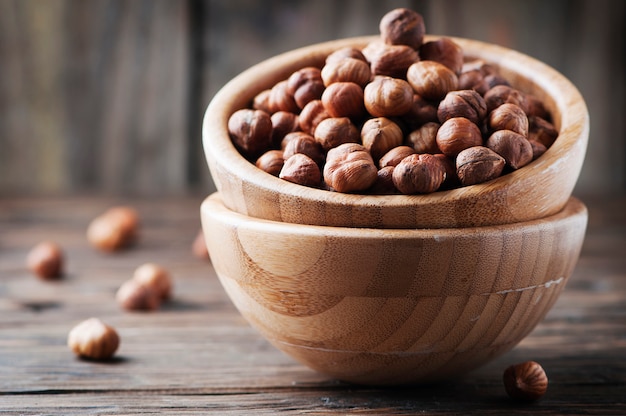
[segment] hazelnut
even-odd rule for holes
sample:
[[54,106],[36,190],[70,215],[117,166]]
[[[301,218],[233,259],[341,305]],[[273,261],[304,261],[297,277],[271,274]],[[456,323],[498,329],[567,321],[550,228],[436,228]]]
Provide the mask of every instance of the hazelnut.
[[415,92],[425,98],[431,100],[441,100],[450,91],[458,89],[458,78],[454,72],[444,65],[433,61],[420,61],[412,64],[407,71],[407,80]]
[[313,100],[320,99],[325,87],[321,75],[320,69],[315,67],[305,67],[293,73],[287,80],[287,91],[294,99],[299,108],[295,112],[304,107],[309,102]]
[[386,117],[399,116],[408,112],[411,108],[413,104],[413,91],[410,84],[402,79],[398,79],[385,76],[378,76],[371,82],[366,85],[364,89],[364,104],[369,114],[375,117]]
[[131,311],[152,311],[157,309],[160,307],[161,297],[159,292],[156,287],[143,284],[140,282],[133,279],[129,279],[122,284],[116,293],[116,300],[123,309]]
[[206,260],[210,259],[203,230],[199,229],[197,234],[192,243],[192,247],[191,248],[193,253],[195,257]]
[[550,114],[545,107],[542,101],[541,101],[535,96],[531,94],[526,94],[526,111],[529,116],[536,116],[548,120],[550,119]]
[[533,151],[532,146],[528,139],[516,132],[509,130],[498,130],[491,135],[486,141],[485,146],[494,151],[504,158],[507,165],[516,170],[530,163],[533,159]]
[[359,119],[365,115],[365,111],[363,89],[358,84],[351,82],[336,82],[327,86],[322,95],[321,100],[327,113],[333,117],[348,117],[352,119]]
[[438,119],[441,124],[448,119],[455,117],[465,117],[479,126],[487,114],[487,106],[482,96],[477,92],[473,90],[457,90],[448,92],[444,98],[439,104],[437,112]]
[[300,108],[297,103],[293,94],[290,92],[288,82],[286,79],[277,83],[271,88],[268,100],[268,104],[271,113],[279,111],[285,111],[295,113],[299,112]]
[[328,118],[320,122],[315,131],[314,137],[324,150],[328,150],[341,144],[346,143],[358,143],[360,139],[360,135],[359,131],[349,118],[345,117],[340,117],[338,118]]
[[256,156],[271,146],[271,142],[272,124],[270,114],[262,110],[242,109],[234,112],[229,119],[228,124],[228,130],[233,143],[243,155],[252,156]]
[[425,32],[425,26],[423,18],[420,14],[407,8],[396,8],[386,13],[381,19],[379,23],[379,28],[382,39],[385,43],[395,45],[406,45],[417,50],[422,45]]
[[364,87],[370,80],[371,76],[371,72],[369,64],[366,61],[355,58],[346,57],[346,58],[333,60],[325,65],[321,71],[321,77],[325,86],[327,86],[335,82],[352,82]]
[[437,144],[436,139],[440,124],[435,122],[429,122],[424,124],[419,128],[409,133],[405,140],[406,144],[412,147],[416,153],[430,153],[432,154],[441,152]]
[[87,237],[91,245],[103,251],[110,252],[117,251],[126,247],[133,243],[137,238],[139,226],[139,218],[137,213],[132,207],[118,206],[109,209],[91,221],[87,230]]
[[483,146],[475,146],[464,150],[459,153],[456,158],[456,168],[457,176],[463,186],[473,185],[494,179],[500,176],[505,165],[505,161],[503,157],[490,149]]
[[552,123],[541,117],[537,116],[529,116],[529,139],[534,140],[543,144],[546,148],[551,146],[554,142],[558,136],[558,131]]
[[57,243],[49,241],[44,241],[34,246],[27,255],[26,263],[29,270],[38,277],[44,280],[49,280],[58,278],[62,276],[64,263],[64,257],[62,249]]
[[403,135],[402,131],[398,125],[389,119],[384,117],[370,118],[365,122],[361,130],[361,141],[363,145],[369,152],[373,160],[376,162],[386,153],[390,150],[402,144],[403,139]]
[[283,157],[285,161],[295,154],[305,154],[319,165],[323,164],[324,158],[324,154],[321,146],[312,135],[302,132],[294,132],[286,135],[284,139],[285,146],[283,152]]
[[257,94],[253,99],[252,109],[256,110],[260,110],[268,113],[272,113],[269,106],[269,101],[270,89],[266,89]]
[[313,100],[305,105],[305,106],[300,113],[298,119],[301,130],[309,134],[314,134],[315,129],[319,123],[324,119],[330,117],[330,115],[326,110],[321,100]]
[[393,174],[394,166],[389,165],[379,169],[377,174],[377,178],[375,182],[369,190],[372,194],[381,195],[385,195],[394,194],[398,193],[398,191],[393,183]]
[[419,49],[419,55],[421,60],[437,61],[452,70],[455,74],[459,75],[462,71],[464,60],[463,52],[461,47],[451,39],[447,37],[443,37],[438,39],[426,42]]
[[369,62],[372,76],[381,75],[401,79],[406,79],[406,73],[409,66],[415,62],[419,61],[419,57],[416,50],[406,45],[388,45],[381,41],[372,41],[362,51],[368,62]]
[[279,178],[301,185],[311,187],[319,187],[321,180],[321,174],[320,169],[317,163],[307,155],[300,153],[296,153],[286,159],[284,165],[279,174]]
[[529,143],[531,144],[533,156],[533,160],[537,159],[539,157],[544,154],[547,150],[547,147],[543,144],[542,143],[537,141],[538,140],[529,139]]
[[515,104],[506,103],[499,106],[490,112],[488,119],[488,125],[491,131],[502,130],[510,130],[516,132],[525,137],[528,137],[529,125],[528,117],[522,108]]
[[328,152],[323,174],[325,183],[331,188],[339,192],[347,192],[362,191],[371,187],[377,179],[377,175],[378,171],[370,154],[364,146],[356,143],[346,143],[332,149]]
[[462,72],[458,77],[459,82],[458,85],[459,90],[464,90],[469,89],[473,90],[477,92],[482,96],[488,91],[490,87],[487,83],[483,74],[479,69],[473,69]]
[[172,287],[172,283],[170,274],[166,268],[154,263],[145,263],[137,268],[134,272],[132,279],[137,282],[143,285],[153,287],[161,299],[164,300],[171,298]]
[[427,100],[417,94],[413,94],[413,101],[410,110],[402,116],[402,120],[406,122],[409,127],[409,131],[414,130],[426,123],[431,122],[438,122],[437,112],[438,110],[438,102]]
[[444,181],[446,175],[445,168],[442,162],[431,154],[412,154],[403,159],[399,164],[395,166],[393,173],[393,182],[396,188],[403,194],[430,193],[436,191]]
[[300,130],[299,119],[298,115],[290,112],[282,111],[278,111],[270,116],[272,126],[271,139],[272,146],[275,146],[279,144],[286,134]]
[[525,362],[513,365],[505,369],[503,376],[503,382],[507,393],[510,397],[518,400],[533,401],[540,399],[544,395],[547,390],[548,384],[548,378],[543,368],[537,362],[531,361]]
[[280,171],[284,164],[283,151],[274,149],[266,152],[257,159],[255,163],[256,167],[274,176],[278,176]]
[[501,105],[507,103],[515,104],[522,108],[526,112],[526,98],[525,94],[518,90],[507,85],[497,85],[492,87],[484,94],[484,98],[487,105],[487,110],[489,113]]
[[416,153],[412,147],[408,146],[401,145],[391,149],[380,158],[379,162],[379,166],[381,169],[388,166],[395,166],[400,163],[401,160],[410,155]]
[[439,189],[441,190],[446,189],[451,189],[459,186],[460,182],[457,176],[455,160],[441,153],[432,155],[441,161],[444,167],[446,174],[445,179]]
[[482,145],[483,140],[480,130],[476,124],[472,123],[469,119],[462,117],[457,117],[446,120],[438,129],[436,139],[437,145],[441,152],[448,156],[454,157],[461,151],[470,147]]
[[96,360],[105,360],[110,358],[114,355],[118,348],[120,343],[120,339],[118,334],[114,328],[104,323],[99,318],[90,318],[78,324],[70,330],[68,337],[67,343],[70,349],[77,355],[81,357]]
[[329,64],[337,60],[341,60],[345,58],[352,58],[361,60],[367,62],[365,57],[359,48],[349,46],[338,49],[331,53],[326,57],[325,64]]

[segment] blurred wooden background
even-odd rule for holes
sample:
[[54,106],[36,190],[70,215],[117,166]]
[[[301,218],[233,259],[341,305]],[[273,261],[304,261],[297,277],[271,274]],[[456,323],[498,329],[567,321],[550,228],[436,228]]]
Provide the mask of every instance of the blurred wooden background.
[[423,14],[428,33],[468,37],[512,47],[551,64],[574,82],[587,100],[592,124],[588,154],[577,189],[578,193],[626,192],[625,77],[626,2],[619,0],[455,0],[407,1],[373,0],[320,1],[286,0],[259,1],[247,0],[0,0],[0,197],[29,194],[63,194],[97,192],[125,195],[151,195],[193,192],[209,193],[213,188],[202,154],[200,131],[203,112],[214,93],[231,78],[249,66],[282,51],[335,38],[377,33],[378,21],[385,12],[398,6],[409,7]]

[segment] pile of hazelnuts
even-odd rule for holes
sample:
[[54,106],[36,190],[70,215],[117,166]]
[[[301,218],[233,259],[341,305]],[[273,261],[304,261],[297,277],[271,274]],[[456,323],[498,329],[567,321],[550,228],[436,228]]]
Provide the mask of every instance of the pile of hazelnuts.
[[299,69],[287,78],[255,96],[250,106],[233,113],[228,122],[229,135],[237,150],[259,168],[282,179],[302,185],[339,192],[373,194],[420,194],[486,182],[523,167],[543,154],[557,138],[558,134],[544,105],[537,97],[514,88],[492,65],[481,60],[465,61],[462,49],[453,39],[444,37],[424,42],[425,26],[421,15],[409,9],[399,8],[386,13],[380,21],[380,37],[362,48],[346,47],[329,54],[321,68],[310,66]]

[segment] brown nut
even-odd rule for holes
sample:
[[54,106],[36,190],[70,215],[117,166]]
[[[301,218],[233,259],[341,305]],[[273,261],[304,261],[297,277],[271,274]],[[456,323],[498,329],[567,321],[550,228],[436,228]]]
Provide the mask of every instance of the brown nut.
[[422,45],[425,32],[425,26],[423,18],[420,14],[407,8],[396,8],[386,13],[381,19],[379,23],[379,30],[382,38],[385,43],[395,45],[406,45],[417,50]]
[[269,106],[269,101],[270,89],[266,89],[257,94],[253,99],[252,109],[256,110],[260,110],[271,114],[271,110]]
[[537,159],[539,157],[544,154],[547,150],[547,147],[542,143],[532,139],[529,139],[529,143],[531,144],[533,156],[533,160]]
[[321,180],[321,172],[317,163],[312,159],[306,155],[301,153],[296,153],[286,159],[283,168],[279,174],[279,178],[286,180],[290,182],[310,187],[319,187]]
[[421,60],[437,61],[452,70],[455,74],[459,75],[463,69],[464,58],[462,49],[458,44],[448,37],[443,37],[438,39],[426,42],[419,48],[419,55]]
[[110,358],[114,355],[118,348],[120,343],[120,337],[114,328],[104,323],[99,318],[90,318],[78,324],[70,330],[67,342],[68,347],[77,355],[81,357],[96,360],[105,360]]
[[368,113],[374,117],[389,117],[398,116],[408,113],[413,104],[413,91],[410,84],[404,80],[385,76],[378,76],[364,87],[364,103]]
[[140,284],[153,287],[161,299],[162,300],[166,300],[171,297],[172,287],[172,280],[169,271],[160,265],[153,263],[145,263],[138,267],[134,272],[132,279]]
[[102,214],[91,221],[87,230],[87,238],[91,245],[98,249],[108,252],[113,252],[128,247],[137,239],[139,226],[139,218],[136,210],[131,207],[119,206],[110,208]]
[[541,117],[537,116],[529,116],[529,139],[531,139],[541,143],[547,148],[551,146],[557,138],[559,133],[552,123]]
[[327,86],[322,95],[321,100],[326,111],[331,117],[348,117],[354,120],[358,120],[365,115],[364,97],[362,87],[355,83],[351,82],[336,82]]
[[401,193],[406,194],[429,193],[436,191],[444,181],[446,176],[445,167],[439,159],[430,154],[413,154],[403,159],[399,164],[395,166],[393,173],[393,182],[395,186]]
[[337,118],[328,118],[320,122],[315,131],[314,139],[320,144],[323,149],[327,151],[332,148],[344,143],[358,143],[360,139],[360,133],[356,126],[351,121],[348,117],[341,117]]
[[458,90],[448,92],[444,98],[439,104],[437,114],[439,122],[442,123],[451,118],[456,117],[465,117],[477,125],[481,124],[487,114],[487,107],[484,99],[479,93],[473,90]]
[[271,146],[272,132],[272,124],[270,114],[262,110],[242,109],[234,112],[229,119],[228,124],[228,130],[233,143],[241,153],[247,156],[255,156],[260,154]]
[[406,45],[388,45],[381,41],[372,41],[362,51],[368,62],[369,62],[372,76],[381,75],[401,79],[406,79],[406,73],[409,66],[415,62],[419,61],[419,57],[416,50]]
[[326,57],[325,64],[329,64],[335,62],[333,61],[341,60],[345,58],[352,58],[361,60],[367,62],[367,61],[360,48],[352,47],[352,46],[349,46],[338,49],[331,53]]
[[302,131],[312,135],[314,134],[315,129],[320,122],[326,118],[332,117],[326,110],[321,100],[313,100],[305,105],[305,106],[300,113],[298,119],[300,127]]
[[488,122],[489,129],[493,132],[499,130],[510,130],[516,132],[525,137],[528,137],[529,127],[529,121],[527,116],[523,109],[516,104],[504,103],[489,113]]
[[416,153],[412,147],[408,146],[401,145],[391,149],[380,158],[378,164],[380,169],[390,166],[395,166],[408,156]]
[[516,132],[509,130],[498,130],[491,135],[485,142],[485,146],[494,151],[504,158],[508,166],[515,170],[525,166],[533,160],[533,151],[532,146],[528,139]]
[[47,280],[55,279],[61,277],[63,273],[64,261],[64,255],[62,249],[57,243],[49,241],[45,241],[37,244],[31,249],[27,256],[26,263],[29,270],[40,279]]
[[437,145],[441,152],[448,156],[453,157],[463,150],[475,146],[479,146],[483,143],[481,132],[477,125],[466,118],[462,117],[456,117],[447,120],[441,125],[437,133],[436,139]]
[[544,105],[542,101],[532,94],[526,94],[526,109],[528,116],[536,116],[546,120],[550,120],[551,118],[550,114]]
[[375,182],[368,190],[373,194],[380,195],[384,195],[397,194],[398,192],[393,183],[393,174],[394,166],[389,165],[379,169],[377,174],[377,178]]
[[266,152],[257,159],[255,163],[255,166],[264,171],[274,176],[278,176],[284,164],[283,151],[274,149]]
[[440,63],[432,61],[420,61],[412,64],[407,71],[407,80],[415,92],[426,99],[431,100],[441,100],[450,91],[458,89],[458,78],[454,72],[444,65]]
[[299,117],[298,115],[290,112],[280,111],[271,115],[272,132],[271,133],[271,142],[273,146],[277,146],[279,144],[286,134],[300,130]]
[[371,80],[371,72],[369,64],[363,60],[355,58],[346,57],[346,58],[333,60],[325,65],[321,71],[321,77],[325,86],[327,86],[335,82],[353,82],[363,87]]
[[404,115],[401,118],[407,125],[410,131],[414,130],[426,123],[431,122],[438,122],[437,112],[438,108],[438,102],[424,99],[424,98],[417,94],[413,94],[413,102],[410,110]]
[[458,77],[459,82],[458,85],[459,90],[463,90],[470,89],[478,92],[482,97],[490,88],[485,79],[485,77],[481,71],[477,69],[473,69],[471,70],[463,71]]
[[289,91],[288,80],[284,80],[277,83],[271,88],[268,99],[268,105],[271,113],[279,111],[285,111],[295,113],[299,112],[300,108],[297,103],[293,94]]
[[487,105],[487,111],[489,113],[502,104],[509,103],[517,105],[526,111],[527,107],[526,97],[524,93],[508,85],[497,85],[492,87],[484,94],[484,98]]
[[434,154],[440,152],[436,139],[440,124],[435,122],[429,122],[424,124],[419,128],[413,131],[406,137],[405,142],[407,145],[412,147],[416,153],[429,153]]
[[500,176],[505,165],[505,159],[492,150],[482,146],[476,146],[464,150],[459,153],[456,158],[456,168],[457,176],[462,185],[465,186],[486,182]]
[[312,135],[302,132],[294,132],[286,135],[284,139],[285,146],[283,152],[283,157],[285,161],[295,154],[304,154],[320,165],[324,162],[324,155],[322,147],[320,145]]
[[371,187],[377,179],[377,175],[378,171],[370,154],[364,146],[356,143],[346,143],[332,149],[328,152],[323,174],[325,183],[331,188],[339,192],[349,192],[362,191]]
[[526,401],[534,401],[540,399],[546,393],[548,385],[548,378],[542,366],[536,362],[532,361],[525,362],[513,365],[506,368],[503,374],[503,381],[507,394],[514,399]]
[[320,99],[325,87],[321,75],[320,69],[316,67],[306,67],[294,72],[287,80],[287,92],[292,95],[299,109],[303,108],[307,103],[313,100]]
[[444,167],[446,174],[445,180],[440,187],[440,190],[456,188],[461,184],[457,176],[455,160],[441,153],[438,153],[433,155],[441,161]]
[[160,294],[155,287],[143,284],[133,279],[129,279],[122,284],[116,293],[116,300],[123,309],[130,311],[152,311],[158,309],[161,303],[161,299]]
[[403,140],[403,132],[397,124],[385,117],[369,118],[363,125],[360,135],[362,144],[369,152],[375,163],[386,153],[393,148],[401,145]]

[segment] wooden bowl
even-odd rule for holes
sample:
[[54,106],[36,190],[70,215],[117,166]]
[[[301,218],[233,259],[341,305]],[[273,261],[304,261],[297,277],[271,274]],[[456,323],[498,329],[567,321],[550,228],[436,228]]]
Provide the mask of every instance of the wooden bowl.
[[572,272],[579,255],[586,227],[587,211],[581,201],[571,198],[562,211],[542,219],[507,225],[443,229],[365,229],[303,225],[259,219],[237,213],[225,207],[220,194],[215,193],[202,203],[201,215],[208,248],[214,267],[227,293],[242,315],[268,340],[279,349],[313,369],[338,379],[362,384],[397,384],[447,379],[475,368],[512,348],[529,333],[551,308]]
[[354,227],[402,228],[462,227],[500,224],[531,220],[554,214],[561,210],[571,195],[581,169],[588,141],[589,121],[586,105],[578,90],[562,75],[550,67],[530,57],[506,48],[471,40],[452,38],[462,47],[467,58],[480,58],[495,65],[514,86],[537,97],[544,102],[560,132],[559,138],[545,154],[524,168],[487,183],[425,195],[371,196],[339,193],[305,187],[282,180],[260,170],[240,155],[231,142],[227,129],[227,121],[234,111],[249,106],[254,95],[288,77],[294,71],[308,65],[321,66],[328,53],[348,45],[362,47],[376,37],[359,37],[318,44],[282,54],[254,66],[233,79],[215,95],[206,112],[203,127],[203,143],[212,178],[227,207],[237,212],[254,217],[292,223]]

